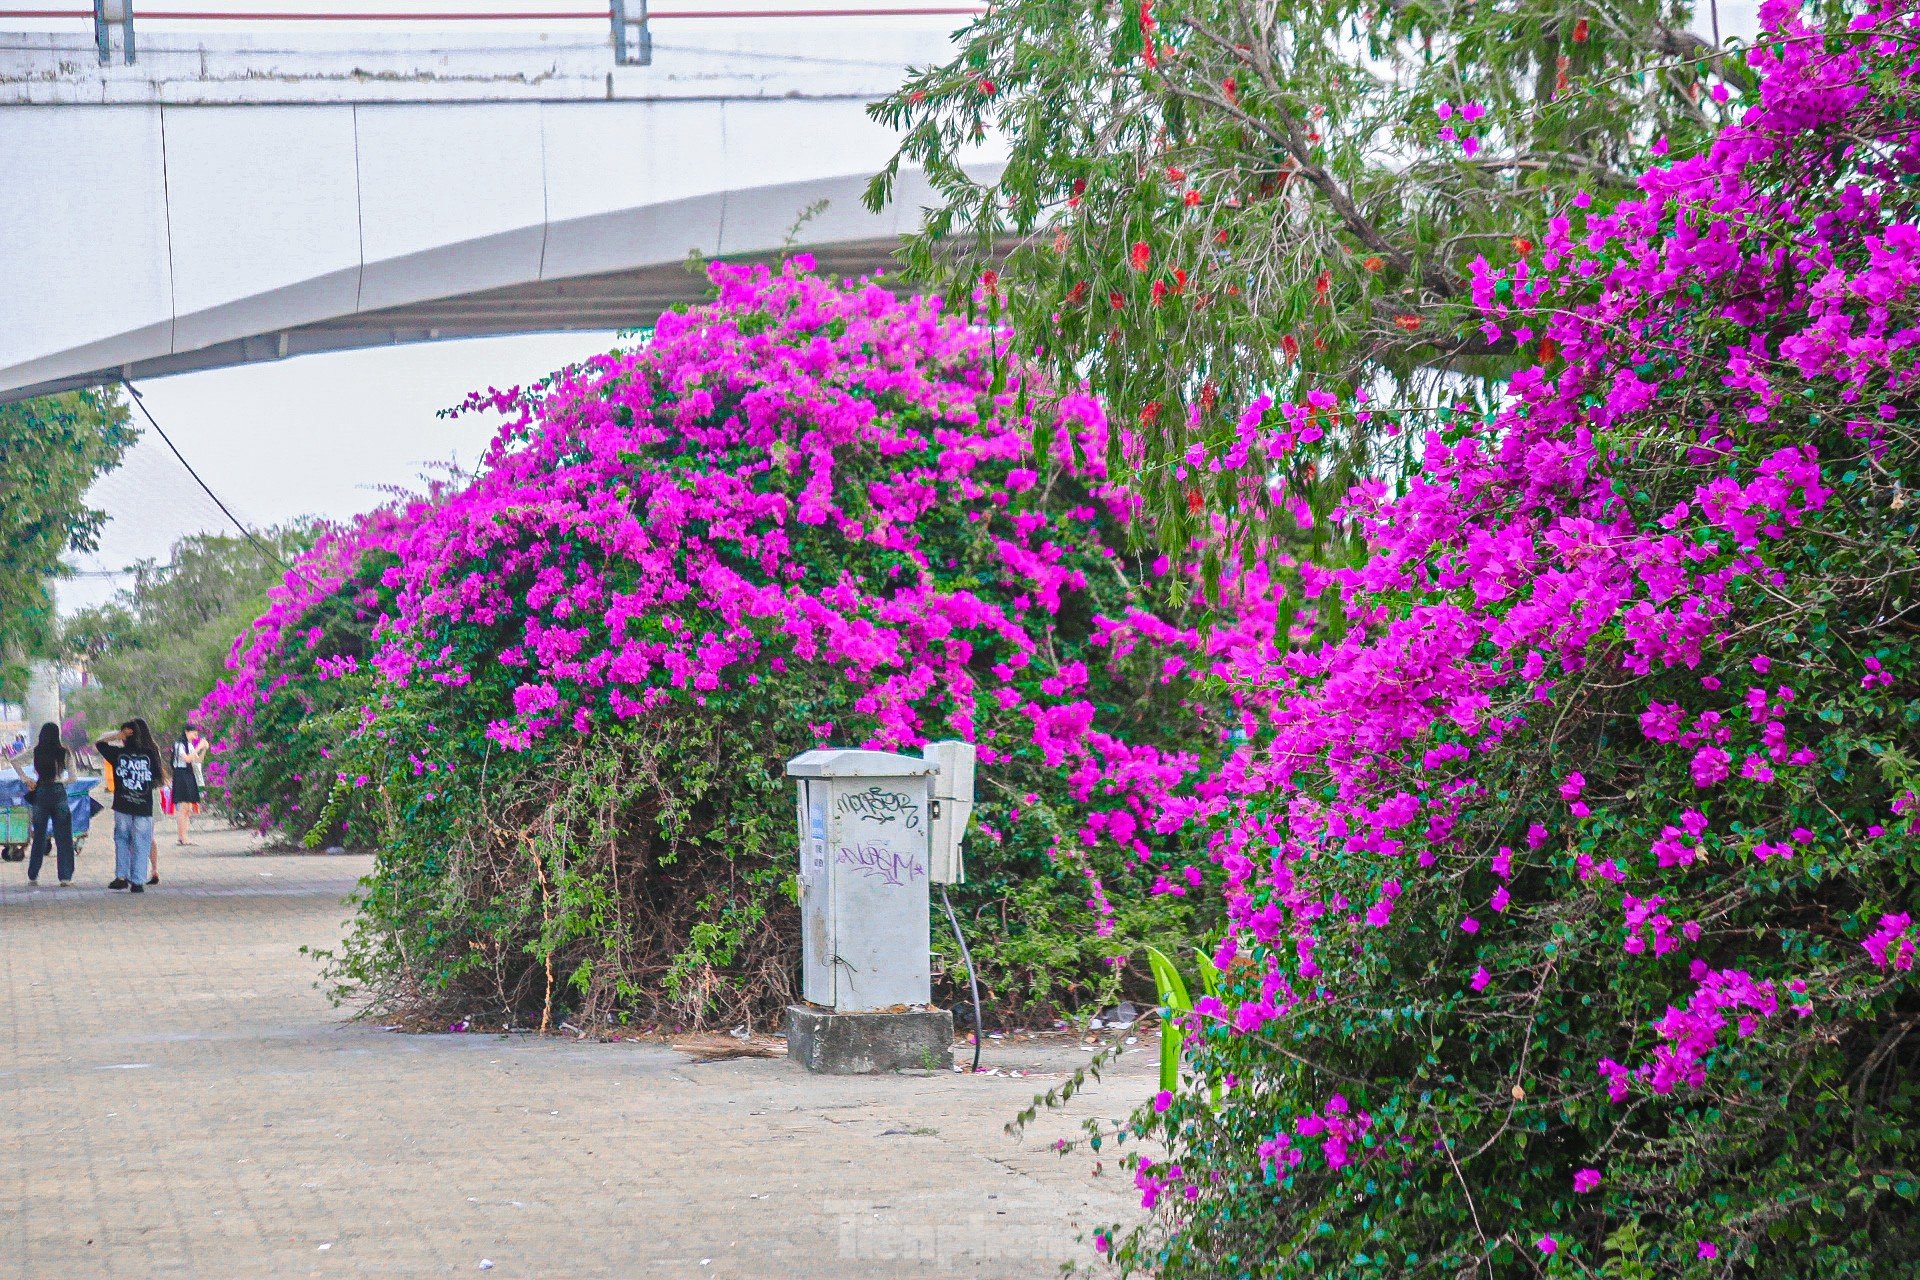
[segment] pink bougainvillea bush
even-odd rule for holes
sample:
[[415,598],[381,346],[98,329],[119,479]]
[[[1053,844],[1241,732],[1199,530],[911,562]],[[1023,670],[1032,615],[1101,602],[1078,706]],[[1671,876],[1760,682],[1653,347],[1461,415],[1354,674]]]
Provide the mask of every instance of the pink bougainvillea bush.
[[1775,0],[1750,60],[1761,81],[1742,118],[1699,156],[1658,160],[1634,200],[1605,211],[1579,199],[1535,253],[1478,274],[1475,323],[1538,354],[1495,415],[1372,416],[1376,429],[1421,432],[1421,467],[1398,488],[1362,486],[1341,517],[1368,545],[1359,567],[1309,573],[1310,586],[1343,599],[1353,629],[1337,643],[1293,652],[1262,735],[1232,766],[1241,794],[1211,815],[1231,928],[1208,952],[1225,985],[1195,1002],[1184,1083],[1093,1144],[1128,1143],[1149,1220],[1096,1238],[1125,1268],[1181,1277],[1753,1277],[1822,1280],[1920,1275],[1920,545],[1920,30],[1912,10],[1887,4],[1822,32]]
[[788,268],[714,269],[715,302],[662,320],[645,346],[589,360],[535,391],[475,398],[508,419],[474,480],[390,510],[322,542],[235,651],[232,676],[210,699],[231,804],[319,841],[371,844],[381,856],[338,973],[344,984],[406,1008],[510,1018],[736,1018],[776,1009],[796,967],[790,756],[822,743],[906,749],[949,735],[978,743],[982,792],[960,905],[992,1000],[1008,1008],[1067,1007],[1106,992],[1138,940],[1199,927],[1219,898],[1198,893],[1201,837],[1190,824],[1244,715],[1216,677],[1278,654],[1264,568],[1229,576],[1204,636],[1179,601],[1185,567],[1125,550],[1138,500],[1106,474],[1107,427],[1095,402],[1072,394],[1031,410],[992,333],[872,285],[845,287]]

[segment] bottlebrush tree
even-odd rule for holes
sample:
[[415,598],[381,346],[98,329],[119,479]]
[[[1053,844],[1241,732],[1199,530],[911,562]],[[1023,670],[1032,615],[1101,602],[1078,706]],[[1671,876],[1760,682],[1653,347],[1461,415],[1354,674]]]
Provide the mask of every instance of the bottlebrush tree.
[[[943,280],[964,300],[990,271],[1000,283],[983,307],[1006,316],[1036,360],[1061,381],[1088,378],[1115,419],[1143,438],[1141,486],[1173,547],[1221,513],[1302,543],[1290,515],[1210,473],[1200,485],[1175,473],[1192,451],[1223,458],[1238,440],[1238,414],[1255,396],[1363,386],[1424,404],[1507,375],[1522,349],[1508,337],[1487,339],[1467,316],[1474,258],[1522,259],[1578,190],[1610,199],[1631,193],[1634,173],[1657,138],[1689,151],[1723,120],[1728,89],[1751,81],[1742,61],[1719,44],[1718,20],[1689,0],[1534,0],[1381,4],[1371,0],[997,0],[962,31],[952,59],[916,72],[872,113],[902,136],[899,154],[868,195],[875,206],[890,198],[900,165],[925,170],[934,204],[907,253],[917,278]],[[1288,459],[1289,480],[1324,512],[1388,444],[1373,435],[1333,432]],[[1008,162],[985,179],[972,161],[986,138],[1005,145]]]

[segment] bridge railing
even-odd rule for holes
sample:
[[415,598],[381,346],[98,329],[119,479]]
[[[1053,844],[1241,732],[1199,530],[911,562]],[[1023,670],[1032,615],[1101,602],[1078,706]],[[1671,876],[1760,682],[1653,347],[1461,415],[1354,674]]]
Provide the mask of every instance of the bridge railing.
[[652,47],[651,24],[656,21],[713,20],[847,19],[905,17],[970,17],[985,11],[982,4],[882,4],[799,5],[775,3],[653,7],[649,0],[610,0],[604,7],[588,8],[576,4],[488,9],[418,4],[403,8],[302,6],[283,8],[201,7],[163,0],[150,6],[134,0],[92,0],[92,7],[0,7],[0,22],[91,22],[101,64],[109,63],[117,51],[129,66],[136,61],[135,23],[188,24],[408,24],[429,27],[439,24],[494,24],[515,26],[596,22],[608,24],[614,60],[618,65],[647,65]]

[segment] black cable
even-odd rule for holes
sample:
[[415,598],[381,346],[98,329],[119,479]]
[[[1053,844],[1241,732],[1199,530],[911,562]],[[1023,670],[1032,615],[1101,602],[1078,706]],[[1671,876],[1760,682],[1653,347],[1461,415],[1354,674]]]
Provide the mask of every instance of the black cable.
[[237,529],[265,555],[290,575],[297,577],[311,588],[317,585],[296,569],[241,522],[195,470],[159,424],[145,404],[140,392],[128,381],[124,379],[120,383],[128,392],[146,419],[195,482]]
[[974,1047],[972,1071],[978,1073],[983,1035],[982,1016],[977,978],[967,945],[948,897],[946,887],[941,884],[941,895],[944,908],[968,969],[974,1017],[973,1035]]

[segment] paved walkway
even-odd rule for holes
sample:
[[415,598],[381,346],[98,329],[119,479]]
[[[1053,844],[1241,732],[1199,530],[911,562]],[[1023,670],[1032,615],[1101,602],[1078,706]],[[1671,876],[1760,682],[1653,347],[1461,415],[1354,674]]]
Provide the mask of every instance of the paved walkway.
[[[665,1046],[474,1035],[409,1036],[346,1020],[313,986],[317,966],[299,948],[335,943],[365,858],[258,854],[248,836],[207,828],[194,850],[162,845],[163,886],[138,897],[103,890],[111,871],[110,829],[101,823],[81,855],[77,888],[26,890],[21,864],[0,865],[0,1277],[431,1276],[781,1277],[1048,1276],[1062,1260],[1093,1257],[1075,1234],[1129,1213],[1131,1182],[1049,1149],[1074,1118],[1052,1117],[1018,1143],[1001,1131],[1010,1116],[1086,1054],[1072,1046],[992,1046],[987,1062],[1039,1071],[1039,1077],[812,1078],[782,1059],[697,1063]],[[1153,1054],[1140,1052],[1076,1100],[1076,1114],[1120,1115],[1152,1086]]]

